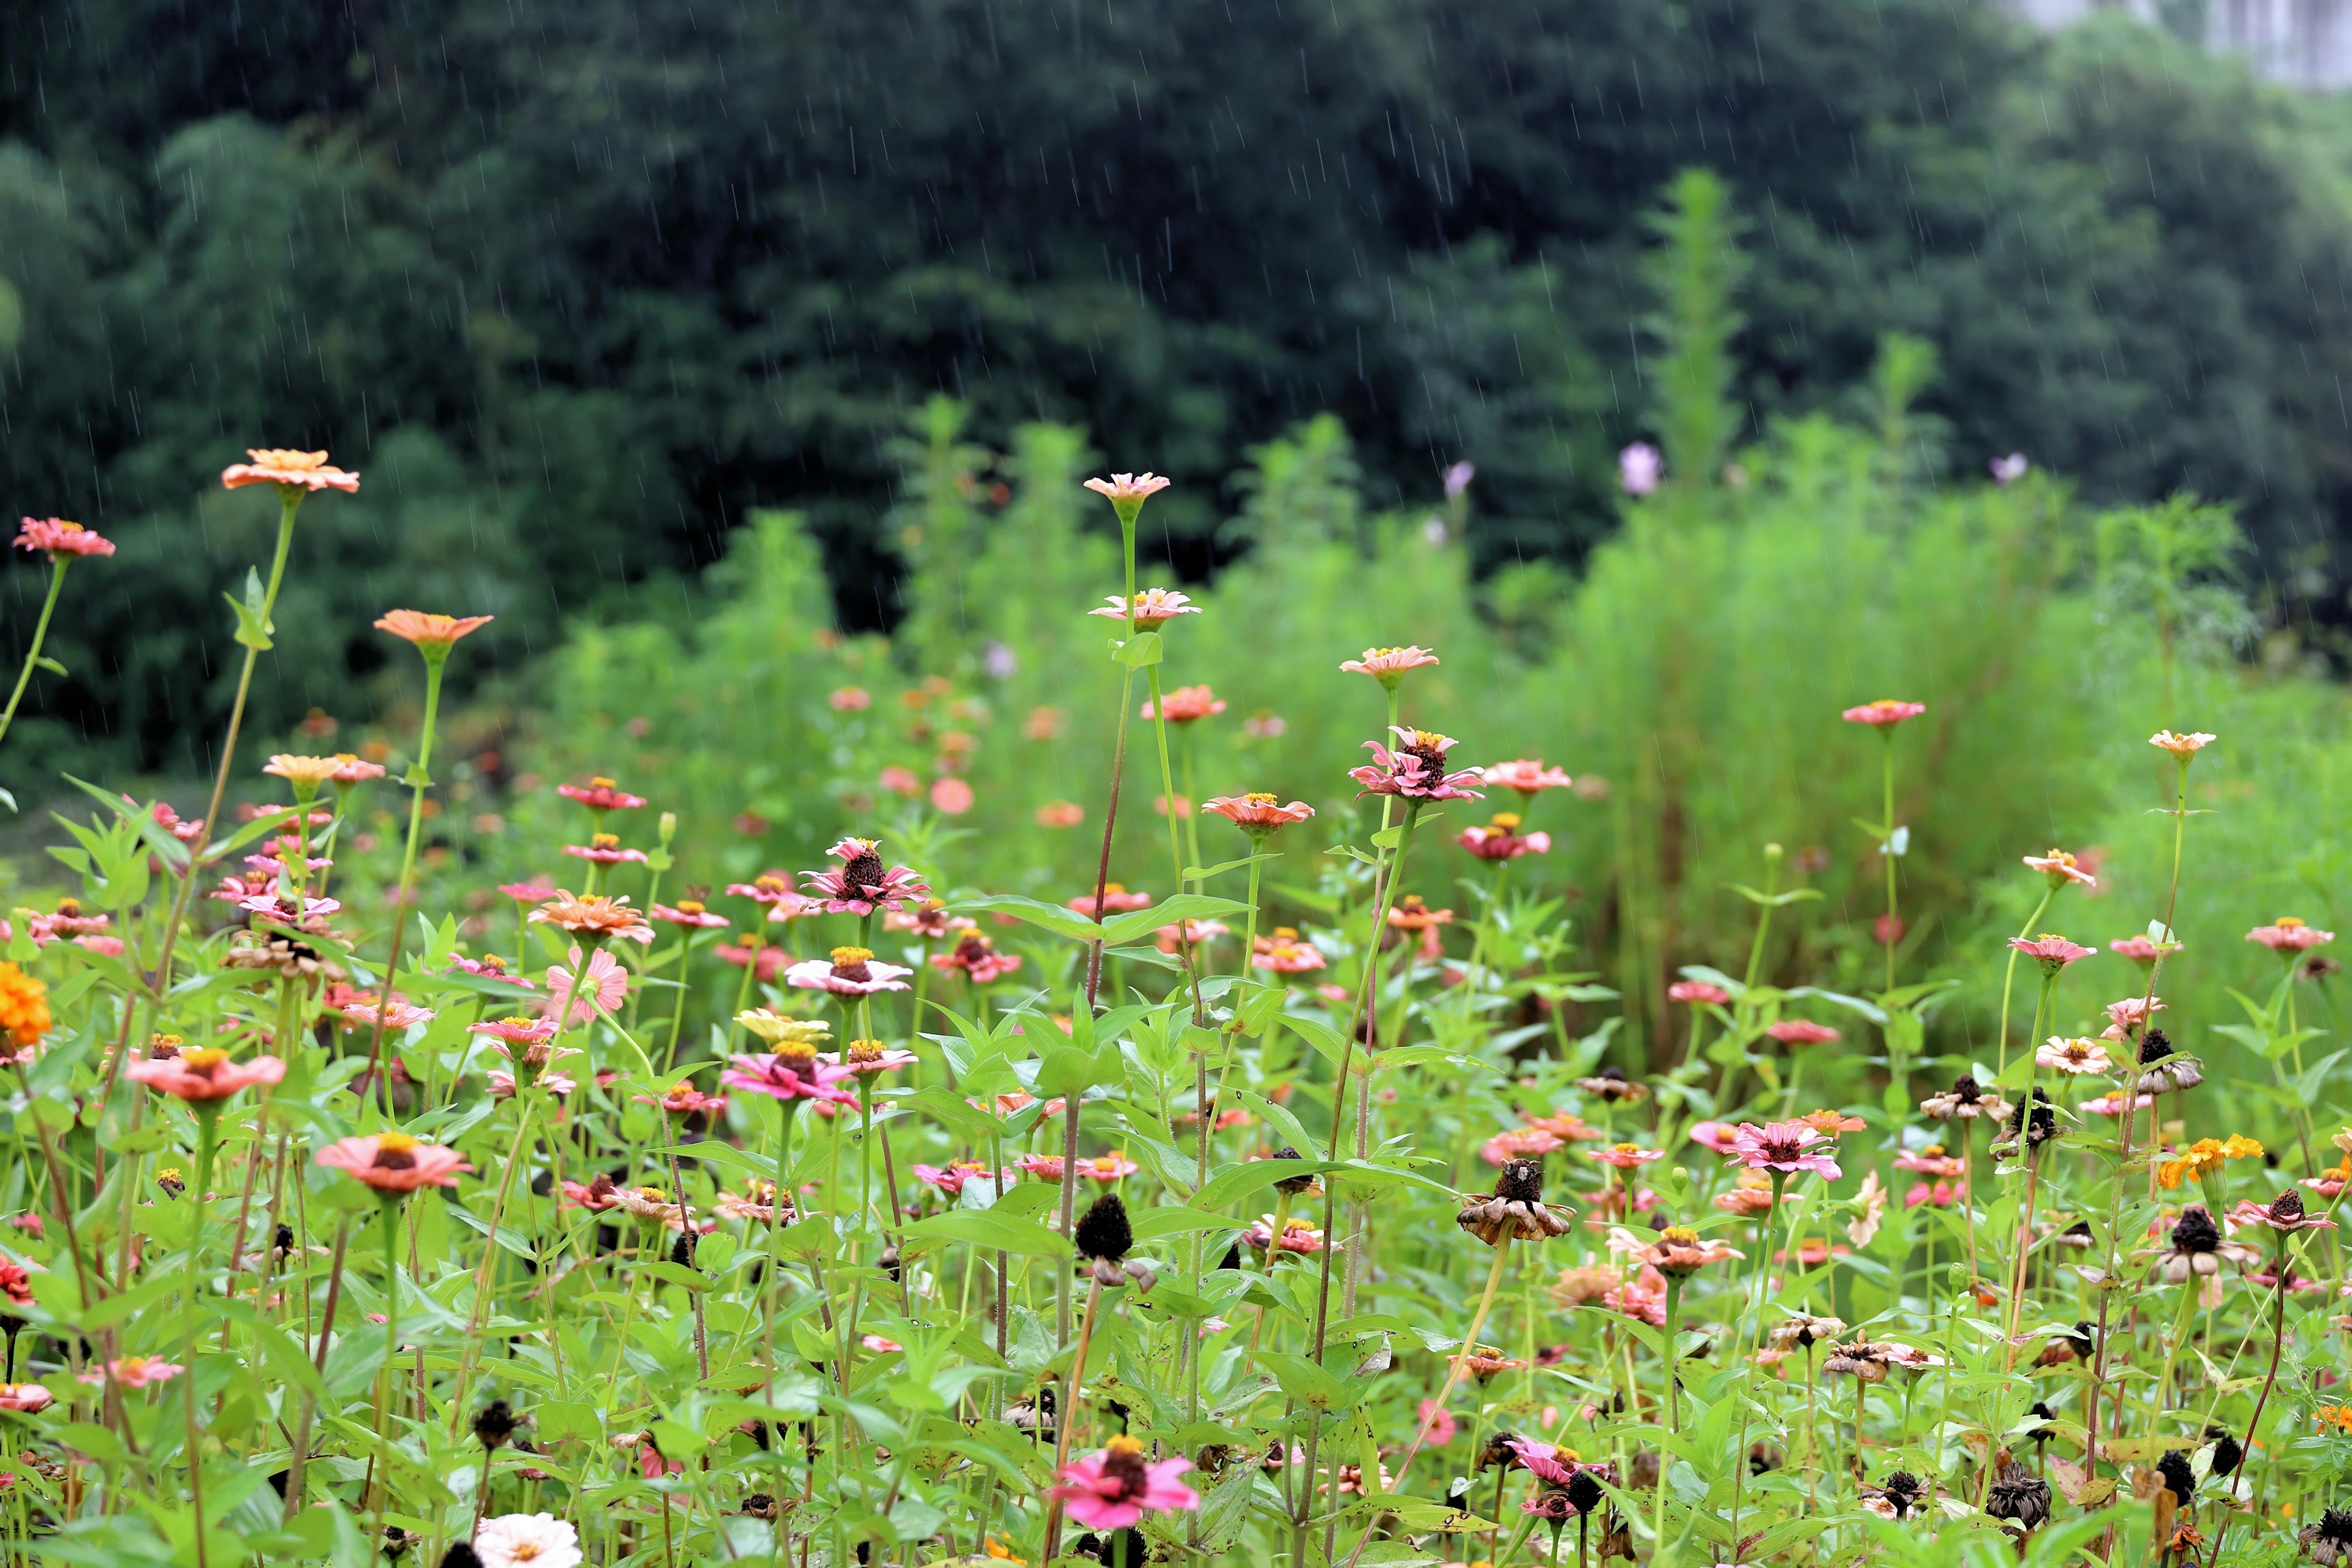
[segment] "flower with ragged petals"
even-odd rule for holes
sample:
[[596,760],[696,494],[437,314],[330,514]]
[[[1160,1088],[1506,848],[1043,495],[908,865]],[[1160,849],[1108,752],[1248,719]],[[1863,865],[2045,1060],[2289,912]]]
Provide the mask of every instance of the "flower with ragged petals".
[[621,1200],[618,1190],[608,1172],[598,1172],[591,1183],[583,1184],[566,1177],[562,1183],[560,1206],[582,1208],[593,1213],[600,1213],[620,1205]]
[[167,1058],[129,1062],[123,1069],[126,1077],[188,1101],[207,1102],[226,1099],[255,1085],[275,1085],[283,1079],[286,1063],[273,1056],[260,1056],[245,1064],[235,1063],[225,1049],[184,1049]]
[[1882,730],[1889,729],[1926,711],[1925,703],[1900,700],[1880,699],[1843,710],[1841,716],[1845,721],[1863,724]]
[[457,1150],[427,1143],[395,1131],[340,1140],[317,1152],[316,1163],[346,1172],[382,1193],[410,1193],[425,1186],[456,1186],[457,1173],[474,1170]]
[[1666,994],[1670,1000],[1696,1005],[1726,1005],[1732,1000],[1730,994],[1722,987],[1707,982],[1685,980],[1670,985]]
[[1827,1043],[1840,1038],[1837,1029],[1808,1020],[1792,1019],[1778,1021],[1766,1026],[1765,1033],[1784,1045],[1809,1045]]
[[43,520],[25,517],[20,520],[20,531],[14,542],[18,548],[47,552],[53,563],[62,564],[83,556],[111,556],[117,549],[113,542],[79,524],[54,517]]
[[2274,952],[2291,957],[2315,946],[2334,941],[2335,933],[2312,927],[2299,918],[2283,915],[2269,925],[2256,927],[2247,931],[2246,940],[2262,944]]
[[2105,1010],[2110,1021],[2101,1037],[2110,1040],[2125,1040],[2132,1038],[2138,1028],[2147,1023],[2153,1012],[2166,1010],[2166,1005],[2160,997],[2133,995],[2107,1005]]
[[1061,1479],[1046,1495],[1061,1500],[1070,1518],[1087,1528],[1114,1531],[1133,1527],[1148,1513],[1196,1510],[1200,1505],[1199,1494],[1177,1479],[1192,1468],[1191,1459],[1179,1457],[1150,1463],[1141,1441],[1123,1434],[1111,1436],[1103,1450],[1064,1466],[1057,1473]]
[[[1464,829],[1455,838],[1459,846],[1482,860],[1500,862],[1517,858],[1527,854],[1549,852],[1552,843],[1548,833],[1540,830],[1525,834],[1518,832],[1523,819],[1516,813],[1496,813],[1487,825],[1474,825]],[[1494,784],[1494,769],[1484,770],[1486,783]]]
[[373,622],[376,628],[412,643],[430,660],[446,656],[457,641],[496,618],[489,616],[456,617],[436,613],[425,613],[405,609],[394,609]]
[[[1187,724],[1224,711],[1228,704],[1215,697],[1207,684],[1176,688],[1164,693],[1161,706],[1170,723]],[[1155,707],[1148,699],[1142,705],[1139,717],[1148,721],[1155,718]]]
[[2158,1269],[2164,1282],[2177,1284],[2216,1275],[2224,1259],[2244,1265],[2261,1261],[2258,1249],[2226,1236],[2204,1205],[2187,1205],[2172,1225],[2168,1246],[2160,1255]]
[[878,910],[899,910],[911,901],[928,899],[931,890],[912,869],[905,867],[886,868],[878,854],[879,841],[845,837],[827,852],[843,862],[841,868],[802,872],[807,892],[823,896],[827,912],[869,915]]
[[583,941],[627,940],[649,946],[656,935],[625,895],[616,898],[604,895],[577,896],[559,888],[554,897],[529,914],[530,923],[550,923]]
[[1484,798],[1479,792],[1465,786],[1481,782],[1477,769],[1448,771],[1447,753],[1456,742],[1453,738],[1431,731],[1399,727],[1391,730],[1399,742],[1393,751],[1376,740],[1363,743],[1374,753],[1374,763],[1349,770],[1349,776],[1363,786],[1360,794],[1435,800]]
[[1810,1152],[1810,1146],[1821,1142],[1824,1136],[1818,1129],[1802,1122],[1788,1121],[1765,1124],[1741,1123],[1733,1135],[1732,1159],[1748,1169],[1793,1173],[1814,1172],[1833,1182],[1843,1174],[1835,1160],[1825,1152]]
[[1455,1223],[1493,1247],[1507,1235],[1518,1240],[1534,1241],[1568,1233],[1571,1210],[1542,1201],[1541,1164],[1534,1160],[1513,1160],[1500,1168],[1492,1194],[1465,1194]]
[[1658,1269],[1645,1265],[1631,1278],[1623,1279],[1604,1295],[1601,1302],[1606,1308],[1656,1327],[1664,1327],[1666,1284],[1664,1277]]
[[1124,621],[1131,617],[1136,632],[1153,630],[1183,615],[1202,614],[1201,607],[1191,604],[1188,595],[1180,591],[1155,587],[1137,593],[1131,599],[1117,595],[1107,595],[1107,606],[1087,611],[1089,616]]
[[2045,857],[2026,856],[2021,858],[2023,864],[2047,876],[2054,888],[2075,885],[2095,888],[2096,879],[2082,868],[2075,855],[2053,847]]
[[1024,961],[1020,955],[1001,953],[995,951],[992,938],[974,932],[963,936],[953,950],[929,956],[930,964],[944,971],[962,971],[972,984],[985,984],[1020,969]]
[[2241,1201],[2231,1210],[2228,1217],[2232,1226],[2238,1228],[2263,1227],[2284,1234],[2311,1229],[2336,1228],[2336,1221],[2305,1212],[2300,1194],[2291,1187],[2279,1194],[2272,1204],[2265,1205],[2250,1199]]
[[227,466],[221,478],[225,488],[233,489],[268,482],[281,487],[281,494],[298,489],[308,493],[331,488],[355,494],[361,477],[328,465],[326,451],[308,452],[286,449],[247,449],[248,463]]
[[829,959],[813,959],[791,965],[783,974],[788,986],[823,990],[840,995],[862,995],[908,988],[902,977],[914,973],[909,968],[877,960],[870,950],[854,946],[833,948]]
[[2040,1065],[2070,1075],[2107,1071],[2110,1065],[2105,1047],[2095,1040],[2052,1036],[2037,1049],[2035,1058]]
[[2157,1094],[2196,1087],[2202,1081],[2201,1063],[2197,1058],[2176,1050],[2164,1029],[2151,1026],[2141,1038],[2139,1055],[2140,1072],[2135,1087],[2141,1092]]
[[1492,787],[1511,789],[1531,802],[1537,795],[1547,789],[1572,787],[1573,778],[1559,767],[1547,767],[1540,759],[1518,759],[1488,765],[1479,770],[1484,783]]
[[1360,658],[1345,661],[1339,667],[1341,671],[1369,675],[1376,679],[1386,688],[1392,690],[1400,684],[1405,673],[1415,668],[1440,664],[1441,660],[1433,651],[1415,646],[1367,648]]
[[2047,974],[2055,974],[2080,959],[2094,955],[2095,950],[2075,943],[2061,936],[2044,932],[2032,939],[2018,938],[2007,939],[2012,949],[2039,962]]
[[2168,730],[2163,730],[2151,736],[2148,743],[2170,752],[2185,765],[2194,754],[2217,739],[2215,734],[2204,732],[2177,734]]
[[1594,1073],[1572,1080],[1580,1091],[1609,1103],[1637,1104],[1648,1097],[1648,1088],[1642,1083],[1628,1077],[1621,1068],[1610,1063]]

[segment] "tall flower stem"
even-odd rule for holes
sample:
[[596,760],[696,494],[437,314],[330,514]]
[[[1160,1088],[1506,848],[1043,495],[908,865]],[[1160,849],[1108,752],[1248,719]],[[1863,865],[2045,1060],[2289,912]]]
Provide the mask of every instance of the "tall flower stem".
[[69,555],[52,552],[51,556],[51,579],[18,679],[4,710],[0,710],[0,738],[4,738],[39,661],[45,637],[59,597]]
[[[2029,1073],[2018,1107],[2019,1124],[2018,1143],[2020,1156],[2026,1161],[2028,1180],[2017,1249],[2018,1254],[2010,1301],[2007,1333],[2011,1341],[2007,1351],[2006,1366],[2013,1369],[2018,1346],[2014,1343],[2027,1275],[2032,1242],[2032,1214],[2035,1194],[2038,1162],[2034,1157],[2032,1136],[2038,1053],[2029,1058]],[[2041,1031],[2062,967],[2045,961],[2043,981],[2037,1001],[2033,1028],[2028,1046],[2042,1037]],[[2126,1093],[2133,1087],[2127,1081]]]
[[[371,1468],[383,1467],[381,1486],[370,1489],[368,1539],[380,1539],[383,1500],[391,1489],[391,1454],[384,1430],[388,1387],[399,1350],[399,1290],[398,1246],[400,1232],[401,1202],[397,1196],[386,1195],[379,1207],[383,1237],[386,1349],[385,1361],[378,1373],[373,1418],[374,1450],[371,1457]],[[465,1408],[462,1383],[452,1414]]]
[[194,1206],[190,1218],[190,1241],[183,1291],[184,1324],[184,1363],[185,1446],[197,1568],[209,1568],[202,1477],[203,1450],[195,1402],[195,1363],[199,1325],[206,1315],[199,1307],[202,1291],[202,1268],[209,1185],[217,1148],[219,1102],[196,1101],[193,1103],[199,1123],[199,1147],[194,1183],[188,1194]]
[[1740,1435],[1734,1451],[1733,1478],[1734,1484],[1729,1530],[1733,1540],[1737,1540],[1744,1481],[1747,1476],[1748,1415],[1745,1407],[1752,1405],[1756,1363],[1755,1350],[1762,1333],[1763,1315],[1769,1283],[1772,1233],[1777,1226],[1788,1237],[1793,1252],[1794,1223],[1780,1228],[1778,1224],[1783,1207],[1789,1174],[1778,1169],[1769,1170],[1773,1201],[1766,1215],[1755,1273],[1756,1280],[1749,1332],[1739,1342],[1746,1368]]
[[[522,1089],[518,1073],[516,1131],[503,1167],[486,1232],[482,1260],[476,1269],[467,1331],[460,1348],[460,1360],[447,1430],[448,1439],[453,1442],[466,1403],[476,1346],[499,1252],[497,1234],[518,1167],[522,1162],[537,1091]],[[572,996],[567,994],[561,1017],[569,1016]]]
[[[429,765],[448,645],[418,644],[426,668],[426,695],[417,754],[405,778],[412,789],[411,810],[401,870],[393,896],[393,925],[388,956],[372,1036],[366,1081],[373,1085],[380,1063],[387,1015],[408,921],[408,901],[413,884],[425,795],[431,784]],[[389,1085],[383,1086],[385,1106],[390,1109]],[[524,966],[523,953],[517,954],[518,968]]]
[[1895,950],[1899,938],[1897,890],[1897,861],[1900,857],[1895,841],[1895,800],[1893,751],[1895,726],[1882,726],[1883,754],[1884,815],[1886,836],[1882,853],[1885,862],[1886,929],[1883,944],[1885,951],[1885,991],[1892,992],[1895,988]]
[[[2007,1032],[2015,968],[2020,955],[2019,950],[2011,946],[2006,966],[1997,1040],[1999,1052],[1997,1071],[2005,1073],[2009,1037]],[[2017,935],[2017,940],[2032,940],[2057,889],[2052,887],[2047,889]],[[2030,1049],[2035,1042],[2029,1041]]]
[[[1056,1475],[1067,1463],[1073,1426],[1081,1398],[1086,1360],[1104,1288],[1099,1279],[1092,1281],[1076,1342],[1069,1378],[1060,1402],[1055,1465]],[[1063,1518],[1063,1500],[1057,1496],[1049,1502],[1043,1557],[1050,1563],[1056,1554]]]

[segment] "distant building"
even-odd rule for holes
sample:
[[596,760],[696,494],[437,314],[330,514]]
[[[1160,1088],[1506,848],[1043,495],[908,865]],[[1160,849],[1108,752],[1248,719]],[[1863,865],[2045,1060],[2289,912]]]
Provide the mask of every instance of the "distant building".
[[2041,27],[2063,26],[2101,10],[2120,11],[2212,48],[2245,55],[2259,72],[2275,80],[2317,90],[2352,86],[2352,0],[2010,0],[2010,8]]

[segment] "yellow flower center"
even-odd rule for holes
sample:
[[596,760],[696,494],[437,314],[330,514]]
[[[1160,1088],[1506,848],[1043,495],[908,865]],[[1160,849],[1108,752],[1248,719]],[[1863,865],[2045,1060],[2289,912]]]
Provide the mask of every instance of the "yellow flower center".
[[1668,1227],[1661,1233],[1663,1239],[1678,1246],[1695,1245],[1699,1239],[1696,1230],[1688,1226],[1674,1226]]
[[1621,1153],[1632,1153],[1639,1151],[1639,1145],[1632,1142],[1618,1142],[1613,1147],[1615,1152]]
[[612,789],[616,787],[616,781],[611,778],[600,776],[593,776],[590,782],[591,787],[600,789]]
[[2307,923],[2301,919],[2290,916],[2281,916],[2273,921],[2274,926],[2283,930],[2293,930],[2304,928]]
[[419,1141],[414,1137],[398,1131],[387,1131],[379,1135],[377,1142],[379,1154],[385,1152],[408,1152],[418,1147]]
[[598,849],[614,849],[618,847],[620,842],[618,835],[600,832],[593,835],[591,841],[592,847]]
[[1251,792],[1244,796],[1248,803],[1258,805],[1272,805],[1277,804],[1278,796],[1275,794],[1260,792]]
[[184,1181],[183,1173],[179,1167],[163,1167],[157,1171],[155,1178],[159,1184],[179,1184]]
[[706,906],[700,900],[683,900],[677,907],[680,912],[698,915],[705,912]]
[[1414,746],[1433,750],[1442,750],[1444,737],[1433,732],[1416,729],[1412,731]]
[[1107,1450],[1111,1453],[1128,1455],[1139,1455],[1143,1452],[1144,1445],[1139,1440],[1126,1434],[1119,1434],[1110,1436],[1106,1445]]
[[183,1065],[199,1071],[208,1070],[225,1063],[229,1059],[229,1052],[215,1048],[200,1048],[192,1050],[182,1050],[178,1058]]
[[871,950],[855,946],[843,946],[831,949],[831,957],[835,966],[844,966],[868,962],[875,956]]
[[1507,832],[1515,831],[1522,824],[1523,818],[1519,814],[1505,812],[1495,814],[1491,819],[1491,826]]

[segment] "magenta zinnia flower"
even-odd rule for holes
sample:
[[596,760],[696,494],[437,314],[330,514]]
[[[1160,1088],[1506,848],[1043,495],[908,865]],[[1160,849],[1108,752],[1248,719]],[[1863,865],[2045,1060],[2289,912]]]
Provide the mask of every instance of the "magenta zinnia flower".
[[876,960],[870,950],[851,946],[833,948],[829,959],[814,959],[793,964],[784,972],[787,984],[800,988],[823,989],[837,995],[861,995],[908,988],[902,977],[913,972],[908,968]]
[[1798,1121],[1764,1124],[1742,1123],[1732,1135],[1731,1158],[1747,1168],[1793,1173],[1811,1171],[1834,1181],[1842,1175],[1841,1168],[1828,1153],[1806,1152],[1825,1136],[1818,1129]]
[[[1517,832],[1522,818],[1512,813],[1497,813],[1488,825],[1475,825],[1464,829],[1455,838],[1458,845],[1480,859],[1495,862],[1513,860],[1529,853],[1547,853],[1552,845],[1548,833],[1539,830],[1527,835]],[[1485,783],[1495,784],[1494,769],[1485,770]]]
[[1426,731],[1397,727],[1392,731],[1400,742],[1393,752],[1377,741],[1364,742],[1374,752],[1375,763],[1349,770],[1349,776],[1362,785],[1361,795],[1394,795],[1432,800],[1484,798],[1479,792],[1463,786],[1481,782],[1477,769],[1448,772],[1446,752],[1457,742],[1452,738]]
[[740,1055],[732,1057],[733,1067],[720,1074],[723,1086],[782,1100],[807,1099],[852,1107],[858,1103],[855,1092],[835,1086],[856,1076],[854,1068],[820,1063],[814,1050],[801,1043],[788,1042],[775,1053],[763,1055]]
[[1841,717],[1846,721],[1864,724],[1882,729],[1891,727],[1925,712],[1926,705],[1920,702],[1886,699],[1880,699],[1843,710]]
[[973,984],[984,984],[1019,969],[1024,964],[1021,955],[997,953],[991,938],[976,933],[963,936],[952,951],[929,956],[929,963],[943,970],[961,970]]
[[673,924],[682,928],[714,929],[725,927],[730,923],[726,918],[712,912],[697,900],[684,900],[677,906],[664,905],[656,901],[649,906],[647,913],[649,919]]
[[840,869],[802,872],[809,891],[824,895],[827,912],[868,915],[877,910],[898,910],[913,900],[928,900],[930,890],[912,869],[903,867],[885,868],[878,853],[878,841],[845,837],[827,852],[845,862]]
[[1191,1460],[1181,1457],[1148,1463],[1142,1442],[1123,1434],[1112,1436],[1102,1451],[1070,1463],[1058,1472],[1063,1481],[1050,1489],[1047,1496],[1062,1500],[1071,1519],[1091,1529],[1113,1531],[1132,1527],[1148,1512],[1195,1510],[1201,1505],[1198,1494],[1177,1479],[1192,1468]]
[[647,804],[646,798],[619,789],[614,779],[595,776],[585,787],[566,783],[557,785],[559,795],[580,803],[599,815],[610,810],[640,808]]

